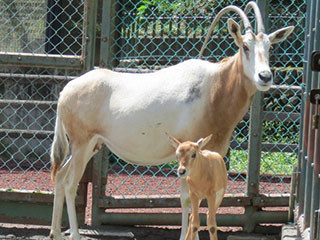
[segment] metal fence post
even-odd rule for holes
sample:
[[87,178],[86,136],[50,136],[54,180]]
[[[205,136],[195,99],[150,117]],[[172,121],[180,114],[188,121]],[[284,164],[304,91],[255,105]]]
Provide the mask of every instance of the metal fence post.
[[84,71],[88,71],[92,69],[93,69],[94,65],[95,57],[95,50],[96,34],[96,30],[98,2],[97,0],[87,0],[85,1],[84,22],[83,47],[82,52],[82,54],[84,62]]
[[114,43],[120,39],[119,31],[115,28],[119,25],[119,17],[116,16],[116,13],[119,9],[119,4],[114,0],[102,0],[102,13],[101,34],[100,57],[100,61],[99,63],[100,67],[106,67],[110,68],[114,67],[118,65],[118,61],[115,57],[117,51],[118,51],[119,46]]
[[[252,198],[257,197],[259,194],[260,166],[261,158],[262,128],[263,112],[263,105],[264,93],[259,91],[255,95],[253,101],[250,111],[249,141],[248,146],[248,171],[247,192],[248,196]],[[244,230],[251,233],[254,229],[256,224],[255,219],[249,216],[253,214],[258,210],[257,207],[253,206],[246,208],[247,222],[245,223]],[[257,1],[264,21],[266,23],[268,1]]]
[[[307,165],[307,151],[309,130],[310,102],[308,96],[310,89],[310,83],[311,85],[310,76],[310,69],[308,68],[308,64],[310,47],[311,35],[310,37],[311,31],[311,20],[310,18],[312,10],[312,5],[311,1],[307,1],[307,8],[305,32],[305,43],[306,41],[304,52],[304,63],[303,61],[304,73],[303,80],[306,85],[304,89],[303,95],[304,105],[303,127],[300,134],[304,137],[301,142],[301,149],[299,169],[300,175],[298,183],[299,184],[298,188],[298,192],[299,206],[298,213],[299,217],[304,212],[305,204],[305,188],[307,177],[306,173]],[[309,20],[307,19],[309,15]]]
[[[313,150],[312,148],[313,155],[313,159],[312,159],[314,166],[312,187],[311,198],[310,224],[311,234],[311,238],[315,239],[316,231],[315,232],[317,225],[316,220],[318,219],[319,199],[319,188],[320,184],[319,177],[319,164],[320,158],[319,160],[320,155],[319,150],[320,146],[319,145],[319,139],[320,137],[319,130],[316,125],[312,130],[314,135],[313,142]],[[319,25],[320,17],[320,6],[319,1],[316,1],[315,6],[316,9],[315,18],[313,18],[314,24],[314,28],[311,30],[314,32],[313,47],[314,50],[318,50],[320,46],[320,29]],[[319,72],[313,70],[312,75],[312,86],[320,90],[320,77]],[[319,113],[320,109],[318,104],[312,104],[316,108],[315,111]],[[316,59],[311,59],[311,61]]]
[[108,67],[110,62],[110,46],[112,39],[113,41],[111,34],[112,14],[112,0],[103,0],[102,5],[102,14],[101,31],[100,52],[100,57],[99,66],[102,67]]
[[[252,198],[258,196],[259,192],[259,177],[260,169],[261,151],[262,129],[262,112],[263,92],[257,92],[254,98],[253,103],[251,107],[250,114],[249,141],[248,150],[249,154],[248,155],[248,171],[247,192],[248,196]],[[253,232],[255,225],[255,220],[248,215],[248,221],[245,223],[244,230],[248,232]],[[246,215],[253,214],[257,209],[252,206],[247,208],[246,209]]]
[[[313,170],[313,165],[312,163],[314,155],[313,148],[314,150],[314,132],[312,129],[312,120],[310,116],[314,113],[314,106],[310,105],[309,99],[307,97],[307,102],[310,107],[309,107],[308,111],[310,115],[308,119],[308,127],[305,129],[308,133],[307,137],[307,141],[305,149],[306,151],[304,155],[306,159],[306,178],[304,194],[304,225],[306,228],[310,226],[311,212],[311,192],[312,188]],[[316,12],[316,1],[311,1],[311,9],[309,17],[310,24],[309,27],[309,40],[308,38],[309,52],[314,46],[314,37],[315,31],[314,33],[315,23],[314,19]],[[309,93],[312,88],[316,87],[314,82],[312,82],[312,74],[309,67],[309,63],[306,74],[307,88],[307,93]],[[306,54],[310,55],[310,52]]]
[[92,179],[92,204],[91,221],[91,225],[94,226],[99,226],[101,223],[101,216],[103,212],[103,209],[99,208],[99,200],[103,197],[104,193],[104,191],[102,183],[103,162],[105,154],[105,147],[104,147],[93,157],[92,162],[92,175],[91,173]]

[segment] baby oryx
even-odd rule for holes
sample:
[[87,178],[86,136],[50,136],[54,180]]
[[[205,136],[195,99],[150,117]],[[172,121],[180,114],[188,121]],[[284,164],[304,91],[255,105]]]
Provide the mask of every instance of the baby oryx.
[[205,138],[200,138],[196,143],[194,142],[188,141],[181,143],[175,138],[167,134],[171,143],[176,149],[176,156],[179,161],[178,174],[181,178],[185,178],[189,186],[189,193],[192,206],[192,212],[190,218],[186,240],[195,240],[200,226],[199,206],[202,199],[206,198],[208,203],[207,224],[210,237],[210,240],[217,240],[216,210],[220,205],[224,196],[227,184],[227,170],[223,158],[219,153],[201,149],[211,140],[212,134]]

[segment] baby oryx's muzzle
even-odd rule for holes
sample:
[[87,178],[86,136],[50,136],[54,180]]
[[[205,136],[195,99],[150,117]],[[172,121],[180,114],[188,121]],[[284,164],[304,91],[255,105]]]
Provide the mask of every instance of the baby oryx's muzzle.
[[186,169],[184,168],[178,168],[178,171],[177,172],[179,177],[184,177],[184,176],[186,173]]

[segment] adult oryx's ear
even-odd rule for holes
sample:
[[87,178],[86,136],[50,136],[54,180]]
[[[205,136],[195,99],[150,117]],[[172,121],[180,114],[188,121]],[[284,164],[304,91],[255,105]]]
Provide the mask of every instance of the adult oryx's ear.
[[210,135],[203,139],[204,138],[200,138],[197,142],[197,143],[199,147],[199,149],[201,149],[211,140],[212,136],[212,134],[210,134]]
[[171,136],[166,132],[164,133],[168,136],[169,140],[169,141],[173,147],[177,149],[180,144],[180,143],[177,139],[172,136]]
[[240,25],[233,20],[234,19],[229,18],[227,24],[228,22],[228,30],[231,35],[235,41],[235,42],[238,47],[241,47],[242,45],[242,40],[241,29]]
[[268,37],[272,45],[273,44],[278,43],[284,40],[291,34],[294,29],[294,27],[293,26],[289,26],[278,30],[268,35]]

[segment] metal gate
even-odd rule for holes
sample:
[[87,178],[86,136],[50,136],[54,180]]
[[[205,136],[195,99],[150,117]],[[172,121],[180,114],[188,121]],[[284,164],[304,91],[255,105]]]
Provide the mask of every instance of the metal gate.
[[[222,7],[231,4],[244,8],[246,2],[233,0],[225,1],[183,1],[99,0],[51,1],[39,0],[23,1],[19,0],[11,1],[0,1],[0,30],[0,42],[6,43],[0,46],[0,68],[1,123],[0,140],[0,186],[3,190],[0,196],[0,219],[4,221],[48,223],[51,217],[52,187],[49,177],[49,154],[55,118],[55,105],[60,91],[66,82],[97,65],[127,72],[140,72],[151,71],[175,64],[189,58],[197,58],[206,32],[214,16]],[[227,161],[229,168],[229,186],[222,206],[236,211],[218,215],[218,225],[241,226],[247,231],[253,231],[259,223],[282,223],[288,221],[290,184],[290,176],[298,155],[301,97],[305,9],[305,0],[287,1],[271,1],[258,1],[264,17],[267,33],[287,25],[296,25],[294,33],[284,42],[274,46],[270,59],[276,85],[266,94],[257,93],[251,110],[238,125],[231,140],[231,146]],[[87,182],[92,182],[92,224],[96,225],[105,223],[124,224],[180,224],[179,182],[175,174],[176,162],[158,166],[141,167],[125,163],[105,149],[96,156],[87,171],[78,201],[83,213],[86,200]],[[227,31],[226,18],[222,18],[205,53],[206,60],[215,61],[234,54],[237,49]],[[31,206],[44,204],[42,216],[35,216],[32,207],[24,209],[21,214],[17,210],[21,201]],[[26,12],[34,14],[34,18],[25,18]],[[250,20],[254,25],[254,18],[250,12]],[[149,210],[160,209],[156,214]],[[26,188],[32,192],[25,193]],[[230,14],[238,20],[237,16]]]
[[319,23],[320,19],[320,5],[319,1],[308,1],[307,6],[306,33],[305,51],[304,74],[304,81],[305,83],[303,113],[304,111],[303,128],[301,131],[302,141],[297,174],[298,183],[297,181],[296,192],[292,196],[295,201],[297,209],[296,214],[297,220],[299,227],[299,234],[304,239],[309,239],[313,240],[320,239],[320,200],[319,196],[320,178],[320,136],[319,132],[320,126],[319,116],[320,106],[320,77],[319,73],[320,69],[320,27]]
[[[275,76],[276,85],[265,95],[257,93],[251,110],[236,128],[227,162],[229,166],[229,177],[230,183],[222,206],[236,211],[217,215],[218,225],[241,226],[247,231],[253,231],[260,223],[283,223],[288,221],[289,214],[290,177],[293,166],[297,163],[301,98],[302,91],[301,87],[304,33],[303,23],[305,16],[305,1],[290,2],[268,1],[258,1],[264,16],[267,28],[270,32],[286,25],[296,25],[295,33],[284,43],[276,46],[271,52],[271,62]],[[101,48],[108,51],[101,51],[101,64],[119,71],[134,72],[147,72],[183,61],[188,58],[196,58],[207,30],[216,12],[226,5],[234,4],[244,8],[246,1],[218,1],[212,2],[192,1],[131,1],[103,1]],[[94,190],[92,224],[165,225],[180,225],[179,183],[174,172],[177,163],[171,163],[156,167],[141,167],[125,163],[111,153],[106,158],[106,153],[100,153],[96,158],[93,168],[97,181],[93,181]],[[237,48],[228,36],[226,25],[226,17],[219,23],[206,52],[206,59],[216,61],[224,57],[234,54]],[[201,215],[202,224],[205,224],[205,216]],[[250,19],[254,25],[252,14]],[[154,209],[158,209],[155,214]]]
[[[18,0],[12,1],[5,0],[0,2],[0,43],[0,111],[0,137],[1,141],[0,146],[0,219],[5,222],[50,224],[53,198],[52,192],[53,188],[49,175],[50,165],[49,155],[53,134],[56,111],[56,101],[60,91],[67,82],[87,70],[93,68],[95,36],[95,17],[97,9],[96,1],[86,1],[80,0],[71,2],[35,0],[27,1]],[[80,185],[77,203],[79,212],[78,216],[83,222],[85,210],[87,190],[86,183]]]

